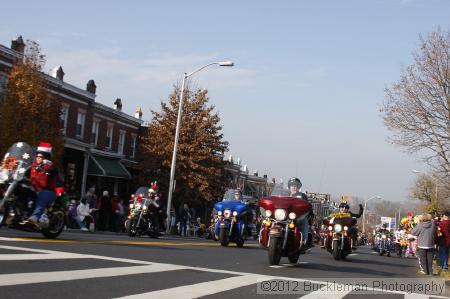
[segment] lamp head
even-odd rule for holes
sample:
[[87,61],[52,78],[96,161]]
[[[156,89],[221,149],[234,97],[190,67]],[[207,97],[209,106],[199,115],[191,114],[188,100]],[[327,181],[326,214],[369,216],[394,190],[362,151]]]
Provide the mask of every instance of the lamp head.
[[226,66],[230,67],[234,66],[234,62],[230,61],[221,61],[223,62],[218,62],[219,66]]

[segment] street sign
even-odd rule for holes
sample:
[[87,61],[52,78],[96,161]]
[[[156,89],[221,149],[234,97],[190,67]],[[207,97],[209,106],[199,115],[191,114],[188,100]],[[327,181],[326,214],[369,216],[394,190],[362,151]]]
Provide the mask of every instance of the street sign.
[[396,218],[391,218],[390,224],[389,227],[391,229],[395,229],[397,225],[396,224]]

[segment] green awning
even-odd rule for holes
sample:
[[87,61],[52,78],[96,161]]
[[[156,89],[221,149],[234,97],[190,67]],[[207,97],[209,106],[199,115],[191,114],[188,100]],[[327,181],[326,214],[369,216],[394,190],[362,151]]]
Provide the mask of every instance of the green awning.
[[120,162],[120,161],[108,158],[97,156],[91,156],[90,158],[88,170],[88,175],[97,176],[111,177],[116,178],[131,179],[131,175],[127,170]]
[[258,191],[256,187],[252,184],[251,183],[247,183],[247,185],[246,185],[249,191],[252,192],[257,193]]

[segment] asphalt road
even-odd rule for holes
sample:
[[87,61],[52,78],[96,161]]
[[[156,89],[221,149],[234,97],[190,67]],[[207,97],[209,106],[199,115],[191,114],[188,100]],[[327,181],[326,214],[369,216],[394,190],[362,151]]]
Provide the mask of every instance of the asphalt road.
[[[386,283],[395,279],[418,278],[416,258],[380,257],[368,247],[359,248],[344,261],[335,261],[329,253],[317,247],[301,257],[296,265],[289,264],[286,258],[277,266],[269,266],[267,252],[253,241],[247,242],[243,249],[231,245],[226,248],[213,241],[196,238],[165,237],[158,239],[151,239],[147,237],[133,238],[120,234],[97,234],[74,232],[64,232],[57,240],[48,240],[39,235],[1,228],[0,233],[0,298],[121,298],[214,298],[218,296],[225,298],[349,298],[431,298],[407,293],[407,289],[375,294],[360,294],[356,288],[345,287],[344,282],[361,282],[365,279]],[[326,289],[334,293],[323,293]]]

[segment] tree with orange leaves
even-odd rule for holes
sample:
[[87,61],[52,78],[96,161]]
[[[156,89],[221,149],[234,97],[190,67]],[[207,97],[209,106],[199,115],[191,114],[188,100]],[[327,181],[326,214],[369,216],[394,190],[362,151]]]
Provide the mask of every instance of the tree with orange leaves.
[[7,82],[4,97],[0,104],[0,150],[1,154],[5,153],[11,144],[20,141],[25,142],[33,146],[37,146],[38,142],[43,141],[50,142],[53,146],[53,158],[54,162],[58,162],[63,150],[63,142],[60,118],[61,107],[58,101],[52,97],[47,88],[46,81],[42,72],[42,69],[45,63],[45,56],[41,54],[40,46],[35,42],[27,40],[25,53],[21,59],[17,59],[10,71]]
[[[228,148],[228,142],[224,141],[221,131],[219,114],[214,113],[214,106],[208,106],[209,97],[206,90],[199,89],[195,91],[185,90],[184,94],[185,98],[183,102],[183,116],[181,122],[175,175],[176,183],[174,194],[175,205],[185,201],[193,205],[203,202],[209,202],[221,197],[228,182],[224,167],[223,154]],[[153,118],[148,128],[148,136],[142,140],[142,157],[144,169],[141,175],[143,181],[150,179],[157,179],[162,190],[168,190],[169,176],[172,156],[179,103],[180,90],[177,86],[174,92],[169,96],[168,103],[161,102],[161,112],[152,111]]]

